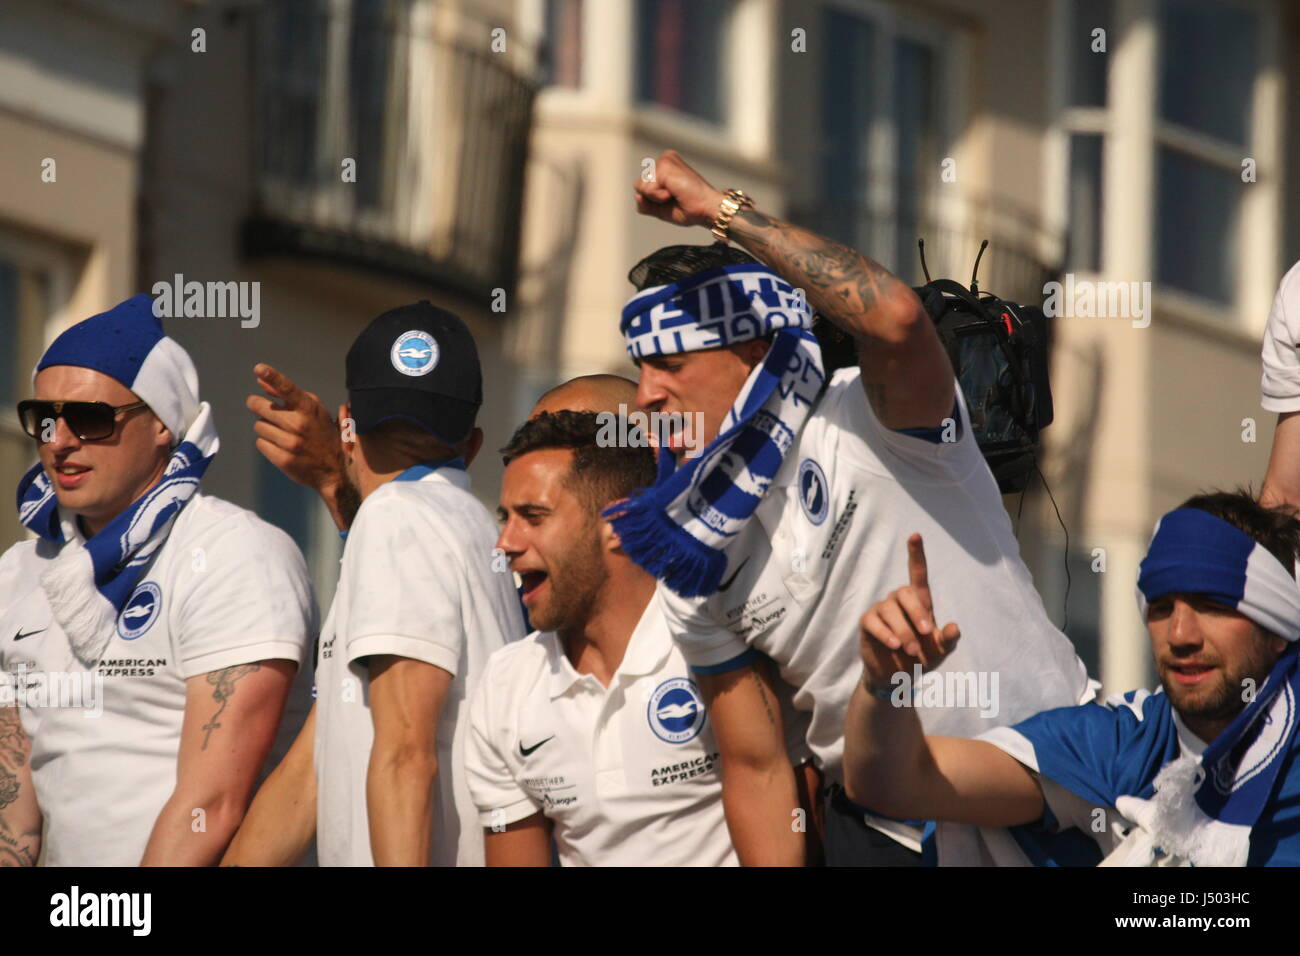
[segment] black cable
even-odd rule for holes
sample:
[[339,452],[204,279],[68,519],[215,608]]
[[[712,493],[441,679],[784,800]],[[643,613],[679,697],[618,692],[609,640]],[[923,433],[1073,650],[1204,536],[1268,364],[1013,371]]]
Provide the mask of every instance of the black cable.
[[1034,469],[1048,494],[1058,521],[1063,531],[1065,538],[1065,555],[1064,566],[1066,582],[1065,593],[1063,604],[1063,622],[1061,628],[1062,632],[1066,632],[1068,627],[1068,601],[1071,588],[1071,577],[1069,563],[1069,535],[1068,530],[1060,514],[1059,508],[1045,479],[1035,459]]

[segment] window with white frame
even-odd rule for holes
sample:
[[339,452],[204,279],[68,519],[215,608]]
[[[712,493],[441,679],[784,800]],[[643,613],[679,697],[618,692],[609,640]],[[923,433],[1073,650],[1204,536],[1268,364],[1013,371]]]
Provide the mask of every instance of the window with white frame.
[[909,280],[920,277],[915,244],[935,219],[942,161],[949,141],[948,118],[954,99],[947,56],[948,39],[944,31],[929,23],[901,16],[886,6],[845,1],[823,7],[820,95],[821,129],[817,214],[821,231],[888,264]]
[[1242,158],[1252,153],[1252,92],[1260,71],[1259,41],[1260,15],[1253,7],[1214,0],[1163,0],[1159,8],[1160,65],[1157,94],[1156,155],[1157,200],[1155,229],[1156,277],[1159,283],[1225,306],[1233,305],[1242,252],[1242,191],[1250,186],[1242,180]]
[[[1216,317],[1240,315],[1252,308],[1250,257],[1269,260],[1275,247],[1261,198],[1268,189],[1243,176],[1243,162],[1264,150],[1266,120],[1257,108],[1273,67],[1267,43],[1268,25],[1278,9],[1273,0],[1065,0],[1061,24],[1065,75],[1057,125],[1064,135],[1065,270],[1076,272],[1117,272],[1127,264],[1105,261],[1105,155],[1113,140],[1111,121],[1119,98],[1151,101],[1149,156],[1153,156],[1150,211],[1151,265],[1156,286],[1197,312]],[[1127,39],[1118,30],[1150,31],[1155,39],[1152,62],[1145,69],[1149,89],[1115,89],[1113,52]],[[1147,195],[1124,196],[1121,183],[1110,197],[1125,204],[1147,202]]]
[[1062,118],[1068,155],[1064,266],[1068,272],[1098,272],[1102,270],[1102,237],[1103,157],[1108,99],[1108,43],[1113,34],[1114,6],[1112,0],[1091,0],[1087,3],[1071,2],[1065,29],[1066,106]]

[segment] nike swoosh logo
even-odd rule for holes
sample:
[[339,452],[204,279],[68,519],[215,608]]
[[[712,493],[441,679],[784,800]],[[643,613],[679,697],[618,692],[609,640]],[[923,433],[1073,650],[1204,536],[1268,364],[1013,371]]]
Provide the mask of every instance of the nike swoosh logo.
[[739,564],[734,572],[726,581],[719,584],[718,590],[723,591],[727,590],[735,580],[737,576],[749,560],[749,556],[745,556],[747,557]]
[[522,756],[526,757],[530,755],[548,741],[554,738],[555,734],[550,737],[546,738],[530,747],[525,748],[522,743],[522,741],[519,742],[519,749]]
[[14,640],[17,641],[36,634],[42,633],[46,630],[48,630],[48,625],[47,628],[31,631],[25,633],[20,631],[15,635]]

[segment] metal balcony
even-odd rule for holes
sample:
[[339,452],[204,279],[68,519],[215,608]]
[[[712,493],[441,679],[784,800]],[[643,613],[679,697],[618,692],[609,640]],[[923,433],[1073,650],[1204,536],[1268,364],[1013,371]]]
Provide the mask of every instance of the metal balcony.
[[390,0],[270,0],[254,12],[254,204],[241,232],[244,255],[310,258],[426,283],[481,300],[501,288],[512,294],[517,279],[524,170],[535,86],[510,57],[489,50],[485,26],[482,44],[471,47],[434,29],[439,5],[395,3]]

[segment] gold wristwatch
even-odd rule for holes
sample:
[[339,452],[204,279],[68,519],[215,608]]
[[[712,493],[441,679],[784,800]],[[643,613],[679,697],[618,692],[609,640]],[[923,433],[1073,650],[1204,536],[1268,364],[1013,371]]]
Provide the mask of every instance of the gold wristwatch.
[[729,241],[729,228],[731,220],[736,213],[742,208],[755,206],[753,200],[741,190],[729,187],[725,192],[719,211],[714,221],[711,231],[714,236],[720,240]]

